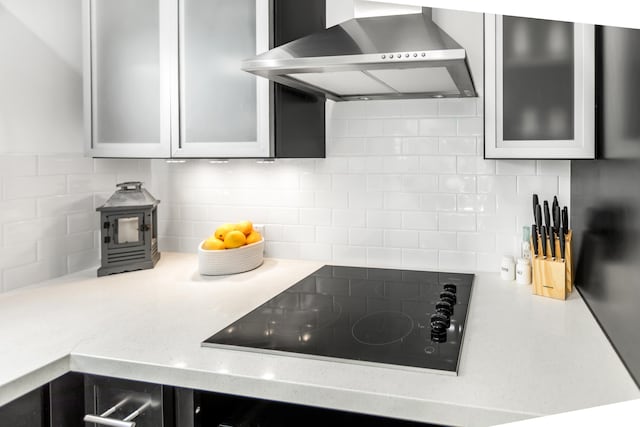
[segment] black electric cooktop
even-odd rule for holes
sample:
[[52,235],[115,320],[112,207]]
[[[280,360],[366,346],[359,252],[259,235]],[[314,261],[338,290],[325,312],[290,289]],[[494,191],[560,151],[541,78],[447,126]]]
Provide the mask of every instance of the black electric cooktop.
[[457,373],[459,359],[474,275],[453,273],[336,266],[326,265],[209,338],[201,345],[242,350],[249,350],[301,357],[321,358],[334,361],[436,370],[443,373]]

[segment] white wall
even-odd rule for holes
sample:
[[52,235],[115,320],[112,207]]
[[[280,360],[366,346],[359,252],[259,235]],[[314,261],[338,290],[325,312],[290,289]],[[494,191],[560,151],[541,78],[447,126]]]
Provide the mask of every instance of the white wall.
[[0,0],[0,126],[0,291],[5,291],[97,265],[99,261],[97,238],[99,221],[95,209],[114,191],[116,182],[137,179],[150,182],[150,162],[143,160],[96,160],[82,156],[83,148],[80,0]]
[[233,160],[226,164],[210,164],[203,160],[171,165],[153,161],[154,179],[164,179],[162,218],[160,224],[161,250],[195,251],[199,242],[212,233],[219,224],[247,219],[266,224],[266,256],[313,259],[334,263],[423,269],[478,270],[497,271],[502,253],[515,253],[522,235],[521,226],[531,223],[531,193],[536,192],[548,200],[557,193],[561,203],[569,204],[569,161],[495,161],[482,159],[482,98],[462,100],[422,100],[349,102],[329,104],[327,158],[315,160],[279,160],[272,164],[261,164],[248,160]]

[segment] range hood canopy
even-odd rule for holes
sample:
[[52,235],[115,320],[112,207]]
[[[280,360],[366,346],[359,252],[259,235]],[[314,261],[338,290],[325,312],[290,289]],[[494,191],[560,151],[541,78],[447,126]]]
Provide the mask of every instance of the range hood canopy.
[[423,8],[421,13],[404,15],[382,16],[351,19],[340,24],[280,46],[242,63],[242,70],[303,91],[325,96],[335,101],[383,99],[462,97],[477,97],[466,59],[466,52],[459,44],[433,22],[430,8]]

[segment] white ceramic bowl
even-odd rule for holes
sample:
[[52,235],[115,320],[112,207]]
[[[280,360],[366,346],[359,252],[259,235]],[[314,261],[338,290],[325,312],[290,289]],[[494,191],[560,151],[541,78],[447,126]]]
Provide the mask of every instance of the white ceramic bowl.
[[257,268],[263,263],[264,239],[258,242],[248,245],[233,249],[217,250],[205,250],[201,248],[204,241],[199,244],[198,249],[199,274],[204,275],[225,275],[239,273],[251,270]]

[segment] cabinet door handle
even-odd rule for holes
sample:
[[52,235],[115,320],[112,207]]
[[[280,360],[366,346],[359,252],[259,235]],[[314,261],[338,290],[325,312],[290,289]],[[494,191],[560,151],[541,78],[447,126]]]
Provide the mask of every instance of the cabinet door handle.
[[136,423],[132,421],[126,421],[109,418],[96,415],[90,415],[88,414],[84,416],[84,422],[90,422],[101,425],[105,426],[118,427],[135,427]]

